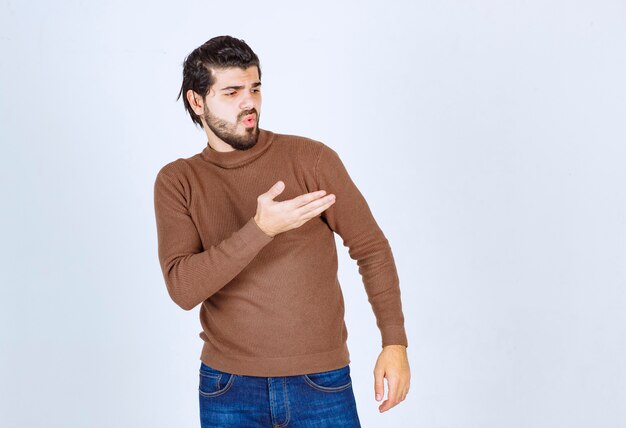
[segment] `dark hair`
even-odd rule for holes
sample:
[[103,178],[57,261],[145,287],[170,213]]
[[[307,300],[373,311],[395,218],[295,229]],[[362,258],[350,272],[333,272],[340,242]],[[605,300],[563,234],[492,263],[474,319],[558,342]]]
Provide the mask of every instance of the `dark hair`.
[[187,91],[191,89],[201,95],[203,99],[207,95],[215,81],[212,70],[234,67],[245,69],[251,66],[256,66],[261,79],[261,69],[258,57],[244,41],[230,36],[225,35],[212,38],[191,52],[185,59],[183,63],[183,79],[177,100],[182,96],[185,108],[194,123],[202,128],[202,123],[199,116],[192,109],[186,96]]

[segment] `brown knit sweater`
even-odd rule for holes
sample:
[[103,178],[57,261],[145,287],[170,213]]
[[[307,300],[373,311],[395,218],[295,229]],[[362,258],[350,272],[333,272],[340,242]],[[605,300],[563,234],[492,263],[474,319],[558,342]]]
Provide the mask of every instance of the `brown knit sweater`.
[[[201,153],[168,163],[158,173],[153,187],[160,263],[169,295],[183,309],[190,310],[200,304],[201,338],[204,342],[200,358],[206,364],[223,371],[249,376],[290,376],[336,369],[351,362],[346,342],[348,334],[344,320],[344,301],[337,275],[338,263],[334,232],[338,233],[358,267],[382,337],[382,346],[393,344],[407,345],[398,276],[389,243],[373,217],[366,201],[351,179],[336,152],[322,143],[305,137],[279,134],[260,129],[259,141],[250,149],[219,152],[207,145]],[[321,189],[336,196],[336,201],[319,216],[312,218],[301,226],[270,238],[254,222],[258,198],[280,179],[286,187],[274,200],[278,202]]]

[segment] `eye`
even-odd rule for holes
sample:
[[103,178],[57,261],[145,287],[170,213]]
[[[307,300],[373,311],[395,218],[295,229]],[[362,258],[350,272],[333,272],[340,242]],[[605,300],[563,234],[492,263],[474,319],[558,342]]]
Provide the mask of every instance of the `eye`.
[[236,92],[236,91],[233,92],[225,93],[226,96],[231,96],[237,93]]

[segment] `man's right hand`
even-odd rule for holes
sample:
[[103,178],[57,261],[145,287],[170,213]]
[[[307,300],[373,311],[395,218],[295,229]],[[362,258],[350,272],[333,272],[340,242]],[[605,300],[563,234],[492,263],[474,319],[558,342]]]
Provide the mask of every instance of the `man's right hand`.
[[324,197],[326,193],[324,190],[303,194],[290,200],[279,202],[272,200],[277,196],[283,192],[285,186],[282,181],[278,181],[269,190],[269,191],[258,196],[257,210],[254,219],[261,230],[268,235],[273,237],[278,234],[299,227],[331,206],[335,201],[335,195],[331,194]]

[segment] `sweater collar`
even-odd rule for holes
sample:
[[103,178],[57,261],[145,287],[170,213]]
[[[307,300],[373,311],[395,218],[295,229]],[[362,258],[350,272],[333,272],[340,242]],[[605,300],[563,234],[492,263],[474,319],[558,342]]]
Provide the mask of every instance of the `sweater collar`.
[[272,142],[274,134],[270,131],[259,128],[259,134],[257,142],[252,148],[245,150],[235,150],[227,152],[221,152],[211,148],[208,143],[201,153],[202,158],[207,161],[224,168],[233,168],[241,166],[250,162],[256,159],[268,150]]

